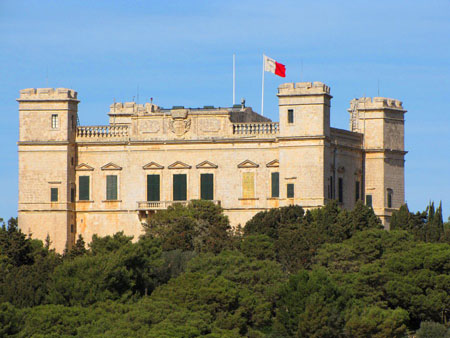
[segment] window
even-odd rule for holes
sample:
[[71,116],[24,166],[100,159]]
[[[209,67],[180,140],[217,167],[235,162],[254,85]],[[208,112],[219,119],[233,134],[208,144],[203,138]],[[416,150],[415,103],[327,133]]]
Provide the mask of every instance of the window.
[[74,226],[75,225],[71,224],[71,233],[74,233]]
[[355,183],[355,201],[358,201],[360,198],[360,183],[361,182],[357,181]]
[[339,178],[338,181],[338,199],[339,203],[343,203],[343,178]]
[[79,179],[79,200],[82,201],[88,201],[90,196],[90,177],[88,176],[80,176]]
[[106,178],[106,199],[109,200],[117,200],[117,175],[107,175]]
[[155,174],[151,175],[147,175],[147,201],[160,201],[160,175],[158,174]]
[[392,208],[392,200],[393,190],[391,189],[387,189],[387,206],[388,208]]
[[278,198],[279,196],[279,174],[278,172],[275,172],[271,173],[271,197],[274,198]]
[[287,198],[294,198],[294,184],[287,184]]
[[255,194],[254,177],[254,173],[248,172],[244,173],[243,174],[243,198],[254,198]]
[[290,124],[294,123],[294,113],[293,109],[288,109],[288,123]]
[[201,198],[203,200],[213,200],[214,198],[214,189],[213,174],[201,174],[200,179],[201,177],[201,188],[200,186]]
[[368,207],[372,207],[372,195],[366,195],[366,204]]
[[70,193],[71,193],[70,196],[70,201],[73,202],[75,201],[75,189],[76,188],[72,187]]
[[174,174],[173,177],[173,200],[176,201],[183,201],[187,200],[187,179],[186,174]]
[[332,199],[334,198],[334,189],[333,180],[333,176],[330,176],[329,194],[329,198]]
[[51,188],[51,202],[57,202],[58,200],[58,188]]
[[51,128],[54,129],[58,129],[58,115],[56,114],[52,114],[51,119]]

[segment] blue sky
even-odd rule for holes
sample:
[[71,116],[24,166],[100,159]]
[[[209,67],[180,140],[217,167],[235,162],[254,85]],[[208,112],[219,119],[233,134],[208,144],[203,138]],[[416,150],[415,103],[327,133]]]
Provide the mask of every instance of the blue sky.
[[402,100],[407,111],[406,118],[406,198],[411,210],[423,210],[430,200],[443,202],[445,217],[450,215],[450,112],[448,103],[450,94],[450,4],[449,0],[407,1],[234,1],[98,1],[18,1],[0,0],[0,102],[2,107],[0,125],[1,162],[0,171],[0,217],[7,218],[17,215],[17,169],[18,107],[16,100],[19,89],[36,87],[58,87],[73,88],[80,94],[79,117],[82,125],[107,124],[107,109],[113,101],[131,101],[139,89],[139,102],[153,98],[156,104],[165,107],[176,105],[193,106],[213,105],[229,107],[232,103],[232,54],[236,53],[236,97],[245,97],[248,105],[259,111],[261,96],[261,61],[263,52],[287,66],[287,76],[285,80],[266,73],[265,114],[274,120],[278,120],[276,89],[281,82],[322,81],[332,87],[332,126],[347,129],[349,116],[346,110],[352,98],[379,95]]

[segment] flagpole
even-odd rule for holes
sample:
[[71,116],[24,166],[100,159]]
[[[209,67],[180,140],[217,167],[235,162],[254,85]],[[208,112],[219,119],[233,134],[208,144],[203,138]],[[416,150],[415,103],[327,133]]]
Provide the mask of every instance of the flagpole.
[[235,105],[235,54],[233,54],[233,105]]
[[263,117],[264,113],[264,72],[265,74],[264,68],[265,64],[264,66],[265,59],[264,56],[265,56],[263,52],[263,59],[262,76],[262,92],[261,109],[261,114]]

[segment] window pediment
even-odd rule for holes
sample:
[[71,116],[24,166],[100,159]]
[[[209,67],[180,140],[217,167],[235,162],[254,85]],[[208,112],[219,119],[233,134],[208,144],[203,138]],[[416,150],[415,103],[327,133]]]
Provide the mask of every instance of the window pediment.
[[259,165],[252,161],[247,159],[247,160],[244,161],[239,164],[238,163],[238,168],[258,168],[259,166]]
[[279,165],[279,161],[280,160],[276,159],[274,160],[273,160],[266,164],[266,167],[277,167],[278,169]]
[[94,169],[94,168],[84,163],[82,163],[75,167],[76,172],[77,171],[93,171]]
[[168,166],[168,169],[190,169],[191,167],[191,166],[185,163],[180,161],[177,161]]
[[200,163],[195,167],[198,169],[213,169],[218,168],[218,165],[215,164],[207,160]]
[[101,170],[122,170],[122,167],[121,167],[114,163],[111,162],[101,167]]
[[152,161],[153,162],[148,163],[145,165],[143,167],[144,170],[158,169],[162,169],[165,167],[157,163]]

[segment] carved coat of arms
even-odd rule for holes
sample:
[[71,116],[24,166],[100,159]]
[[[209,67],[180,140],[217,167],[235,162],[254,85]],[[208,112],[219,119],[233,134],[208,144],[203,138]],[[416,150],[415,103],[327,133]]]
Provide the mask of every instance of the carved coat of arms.
[[191,119],[187,118],[188,114],[187,110],[175,110],[171,112],[172,118],[169,122],[169,128],[177,137],[181,137],[189,131],[191,124]]

